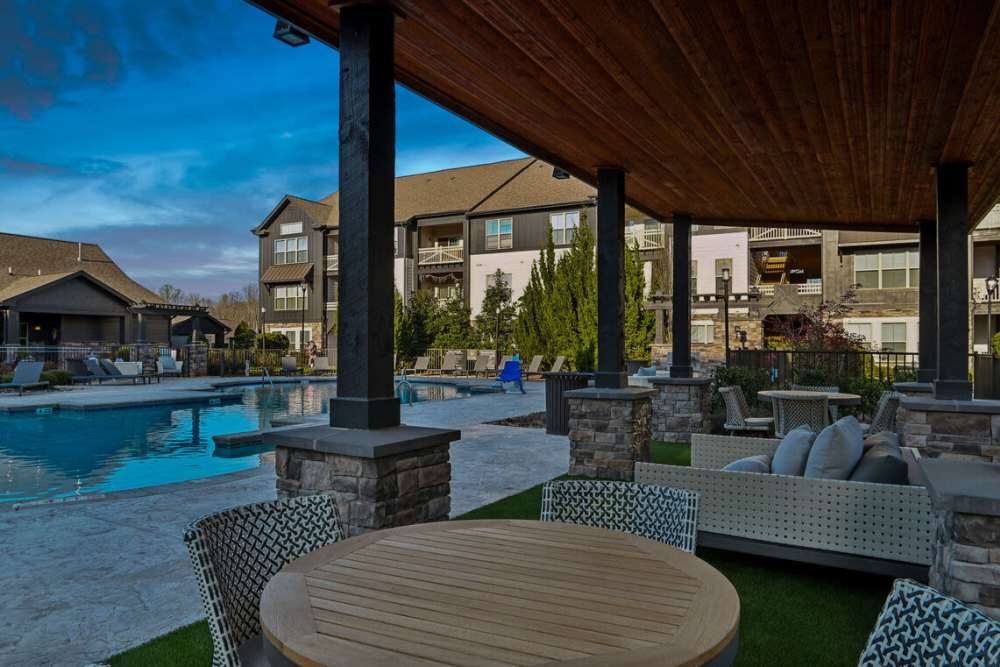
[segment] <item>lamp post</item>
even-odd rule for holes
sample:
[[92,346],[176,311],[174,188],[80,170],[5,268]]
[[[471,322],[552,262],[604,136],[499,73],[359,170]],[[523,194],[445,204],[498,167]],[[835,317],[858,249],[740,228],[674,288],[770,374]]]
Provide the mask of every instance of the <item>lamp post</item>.
[[261,316],[260,325],[260,329],[261,351],[263,352],[265,346],[266,330],[266,308],[262,306],[260,310]]
[[301,292],[300,297],[301,309],[300,307],[301,315],[300,332],[298,344],[298,351],[304,351],[305,314],[306,304],[306,298],[308,287],[307,283],[303,282],[301,286]]
[[724,318],[725,340],[725,357],[727,366],[730,360],[730,339],[729,320],[729,295],[731,276],[730,269],[727,267],[722,269],[723,296],[724,302]]
[[988,350],[992,357],[994,353],[993,344],[992,340],[993,336],[992,327],[992,300],[997,297],[998,279],[994,274],[986,278],[987,296],[987,340]]

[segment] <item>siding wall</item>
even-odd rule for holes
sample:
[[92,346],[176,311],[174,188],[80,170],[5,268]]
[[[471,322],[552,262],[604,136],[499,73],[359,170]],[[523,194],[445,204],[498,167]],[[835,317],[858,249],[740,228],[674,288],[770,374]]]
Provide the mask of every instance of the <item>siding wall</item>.
[[[596,232],[596,209],[592,206],[576,206],[508,214],[494,214],[470,218],[470,246],[472,254],[501,254],[505,252],[512,252],[530,250],[537,251],[544,247],[547,239],[550,214],[562,211],[581,211],[581,223],[584,217],[592,230]],[[503,250],[486,250],[485,237],[486,221],[498,218],[513,218],[513,231],[512,248]]]
[[[324,256],[326,248],[323,230],[312,229],[314,224],[319,224],[324,221],[314,221],[303,208],[290,202],[275,218],[259,241],[262,273],[272,266],[274,254],[274,241],[283,238],[292,238],[303,235],[309,238],[309,262],[313,263],[313,267],[306,321],[317,321],[321,319],[327,299],[325,287]],[[272,286],[261,283],[260,288],[264,305],[267,309],[266,318],[268,323],[296,323],[301,321],[301,311],[275,311],[274,306],[274,298]],[[296,223],[303,222],[303,234],[281,236],[279,232],[281,223]]]

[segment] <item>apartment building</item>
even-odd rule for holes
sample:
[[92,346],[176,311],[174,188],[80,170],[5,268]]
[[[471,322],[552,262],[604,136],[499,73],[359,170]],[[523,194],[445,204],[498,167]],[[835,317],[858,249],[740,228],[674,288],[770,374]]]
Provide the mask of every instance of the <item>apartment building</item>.
[[[443,300],[460,294],[476,316],[487,288],[499,269],[517,300],[528,282],[532,262],[537,259],[551,227],[558,254],[565,251],[582,223],[596,230],[596,189],[542,161],[531,157],[396,178],[395,198],[395,248],[394,279],[397,290],[406,298],[415,290],[428,291]],[[329,350],[335,347],[334,323],[338,300],[338,192],[316,202],[287,194],[253,231],[260,241],[260,284],[266,330],[284,333],[295,348],[310,340]],[[637,244],[645,261],[647,280],[652,278],[652,261],[664,247],[665,225],[629,208],[628,240]]]

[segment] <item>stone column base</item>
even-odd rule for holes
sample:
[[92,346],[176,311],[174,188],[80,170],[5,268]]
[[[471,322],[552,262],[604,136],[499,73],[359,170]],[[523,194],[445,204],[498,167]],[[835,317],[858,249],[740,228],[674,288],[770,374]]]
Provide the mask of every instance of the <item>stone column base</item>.
[[450,483],[451,473],[449,443],[462,437],[459,431],[402,426],[375,430],[344,429],[321,426],[266,433],[263,438],[265,443],[275,445],[278,497],[283,498],[329,493],[335,496],[345,533],[351,536],[378,529],[448,519],[450,511]]
[[692,433],[707,433],[711,431],[710,412],[711,398],[710,394],[711,380],[707,378],[686,378],[652,377],[648,380],[657,392],[652,401],[653,414],[652,427],[652,438],[659,441],[690,442]]
[[185,366],[186,374],[191,377],[199,377],[206,376],[208,367],[208,349],[206,345],[199,343],[187,345],[187,360]]
[[632,481],[634,477],[634,465],[636,461],[650,461],[650,423],[652,390],[635,387],[618,389],[583,388],[566,392],[569,403],[570,474],[603,479]]
[[1000,401],[976,400],[963,401],[937,399],[918,395],[901,398],[897,416],[897,430],[901,437],[901,445],[918,448],[924,457],[975,460],[989,462],[1000,462]]
[[921,463],[937,518],[937,526],[929,582],[931,586],[976,608],[1000,621],[1000,465],[966,461],[956,462],[924,459]]
[[155,373],[157,369],[157,363],[160,346],[150,343],[142,342],[129,344],[130,352],[130,361],[143,363],[143,371],[147,373]]

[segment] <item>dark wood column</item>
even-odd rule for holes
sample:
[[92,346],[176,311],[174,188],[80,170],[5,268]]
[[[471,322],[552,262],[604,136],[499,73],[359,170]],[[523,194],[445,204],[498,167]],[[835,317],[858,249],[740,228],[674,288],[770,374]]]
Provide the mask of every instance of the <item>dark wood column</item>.
[[671,321],[672,343],[672,360],[670,368],[670,376],[676,378],[688,378],[692,377],[691,356],[691,308],[690,279],[691,251],[691,216],[676,213],[673,217],[672,280],[672,314]]
[[330,401],[330,426],[373,430],[399,425],[400,405],[394,393],[392,334],[393,330],[393,262],[395,111],[393,58],[394,42],[394,17],[388,6],[352,5],[341,9],[340,56],[340,87],[339,174],[340,196],[339,259],[338,396]]
[[968,229],[968,164],[942,164],[936,170],[937,222],[937,275],[938,317],[937,346],[938,375],[934,382],[935,398],[967,400],[972,398],[972,386],[968,379],[969,306]]
[[624,305],[624,282],[625,174],[623,170],[612,168],[598,169],[597,236],[598,352],[598,360],[595,381],[595,387],[616,389],[628,386],[624,363],[624,338],[623,327]]
[[935,221],[925,220],[920,222],[920,251],[919,296],[919,367],[916,379],[921,382],[933,382],[938,376],[937,346],[938,342],[938,325],[937,308],[938,304],[937,283],[937,230]]

